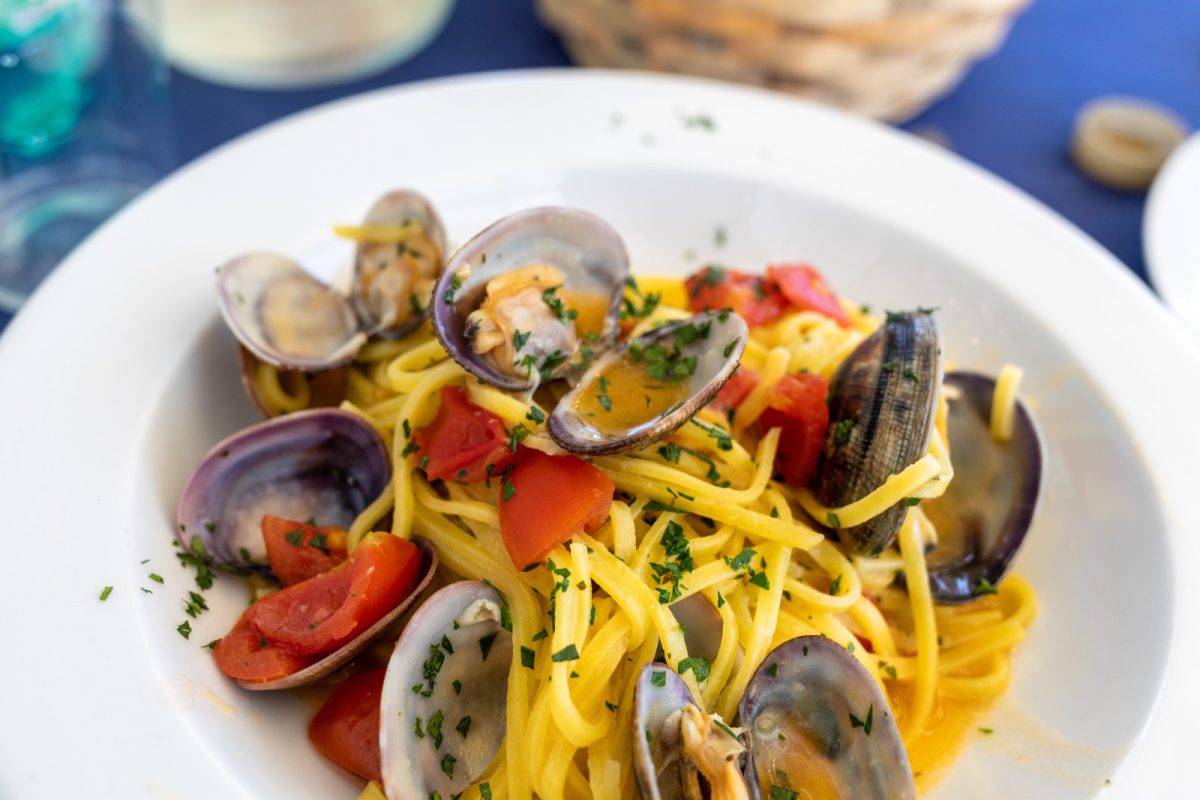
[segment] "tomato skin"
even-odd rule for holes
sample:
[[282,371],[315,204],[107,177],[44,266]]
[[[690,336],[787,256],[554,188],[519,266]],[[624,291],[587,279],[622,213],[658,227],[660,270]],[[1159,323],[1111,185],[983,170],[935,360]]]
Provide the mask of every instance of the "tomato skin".
[[615,488],[612,482],[595,466],[574,455],[551,456],[529,448],[522,448],[508,478],[515,493],[505,501],[502,487],[499,508],[500,527],[505,546],[515,567],[522,568],[541,560],[555,547],[581,531],[591,532],[604,523],[609,513]]
[[744,366],[739,367],[721,389],[709,405],[712,409],[723,412],[731,408],[737,409],[757,385],[759,380],[758,375],[752,370]]
[[789,486],[804,487],[814,474],[829,422],[829,414],[826,402],[828,385],[824,378],[806,373],[784,375],[770,391],[768,408],[758,419],[763,431],[780,427],[781,432],[774,470]]
[[[346,531],[333,527],[318,528],[301,522],[292,521],[271,515],[265,515],[262,522],[262,527],[269,565],[276,578],[286,586],[294,585],[314,576],[328,571],[347,559]],[[320,537],[316,542],[325,544],[323,549],[312,544],[314,536]]]
[[799,310],[811,310],[829,317],[842,327],[849,327],[851,323],[823,275],[811,266],[803,264],[768,265],[767,270],[768,277],[792,306]]
[[294,654],[285,648],[265,640],[249,619],[251,609],[247,609],[232,630],[214,645],[213,650],[218,668],[229,677],[246,682],[264,682],[279,679],[305,668],[315,661],[313,657]]
[[315,748],[324,756],[344,768],[368,780],[381,780],[380,732],[380,703],[386,668],[378,668],[351,677],[335,688],[310,722],[308,736]]
[[488,466],[492,464],[494,473],[511,461],[514,455],[507,446],[509,435],[499,417],[471,403],[463,389],[456,387],[442,387],[441,392],[441,403],[436,417],[430,425],[413,433],[421,457],[429,459],[424,468],[428,479],[456,480],[467,483],[479,482],[488,477]]
[[752,327],[771,323],[788,311],[788,303],[773,282],[761,276],[709,265],[687,278],[685,283],[690,310],[697,311],[730,308],[738,314]]
[[411,541],[386,533],[373,533],[366,536],[346,561],[329,571],[269,595],[256,602],[248,611],[250,623],[268,640],[298,654],[321,654],[336,650],[380,619],[410,592],[417,581],[422,562],[421,552]]

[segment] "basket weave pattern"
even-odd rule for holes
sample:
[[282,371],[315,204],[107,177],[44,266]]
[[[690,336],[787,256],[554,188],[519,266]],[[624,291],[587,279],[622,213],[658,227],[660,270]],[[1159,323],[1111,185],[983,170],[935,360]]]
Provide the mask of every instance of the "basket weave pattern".
[[575,61],[584,65],[681,72],[761,85],[831,104],[872,117],[895,121],[912,116],[956,84],[974,61],[996,49],[1027,0],[538,0],[543,21],[558,32]]

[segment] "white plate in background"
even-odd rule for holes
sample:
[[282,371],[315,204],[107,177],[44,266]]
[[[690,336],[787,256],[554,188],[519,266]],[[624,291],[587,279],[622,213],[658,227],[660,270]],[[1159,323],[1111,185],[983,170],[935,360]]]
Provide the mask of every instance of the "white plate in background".
[[[1190,783],[1195,719],[1200,712],[1200,583],[1188,573],[1200,562],[1200,508],[1194,496],[1200,356],[1191,340],[1136,279],[1093,241],[1034,201],[949,154],[879,125],[772,94],[699,80],[602,72],[550,71],[453,79],[363,95],[306,112],[246,136],[179,172],[98,231],[46,282],[0,339],[0,468],[7,553],[0,561],[0,606],[5,610],[0,739],[0,797],[355,797],[356,784],[310,750],[303,732],[312,707],[292,695],[242,692],[218,674],[202,644],[225,633],[247,598],[235,579],[220,578],[188,642],[175,633],[191,578],[172,557],[173,508],[184,480],[202,453],[220,437],[254,420],[238,382],[234,349],[217,316],[212,268],[238,253],[267,248],[300,256],[332,253],[330,224],[356,220],[377,195],[398,185],[418,188],[434,199],[458,242],[505,212],[546,202],[578,205],[606,216],[628,240],[637,272],[682,272],[710,259],[753,269],[769,261],[805,260],[821,268],[838,291],[878,307],[939,306],[949,355],[958,365],[996,371],[1006,360],[1020,363],[1049,444],[1048,493],[1017,567],[1039,590],[1040,614],[1016,658],[1012,688],[987,723],[997,732],[972,742],[934,798],[1088,798],[1112,781],[1105,797],[1171,796]],[[96,599],[105,584],[116,587],[106,604]],[[147,584],[150,569],[164,576],[166,585]]]
[[1155,180],[1147,200],[1143,230],[1145,257],[1149,276],[1165,302],[1173,309],[1196,336],[1200,337],[1200,133],[1191,136],[1173,152]]

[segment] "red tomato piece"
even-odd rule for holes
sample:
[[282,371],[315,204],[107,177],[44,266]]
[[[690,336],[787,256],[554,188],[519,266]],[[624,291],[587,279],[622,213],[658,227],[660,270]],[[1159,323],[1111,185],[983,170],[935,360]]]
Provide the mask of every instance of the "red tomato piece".
[[827,402],[828,385],[824,378],[807,373],[785,375],[772,389],[769,396],[769,408],[758,418],[762,429],[781,428],[781,433],[775,464],[775,471],[788,485],[800,487],[806,484],[814,473],[829,422]]
[[269,565],[276,578],[286,586],[294,585],[314,576],[328,571],[347,559],[346,531],[333,527],[316,527],[267,514],[262,520],[262,527]]
[[414,440],[420,448],[419,455],[429,459],[424,468],[429,479],[455,480],[470,483],[484,480],[488,475],[488,465],[492,466],[494,473],[511,461],[514,455],[508,447],[509,434],[499,417],[471,403],[463,389],[455,387],[442,387],[441,392],[441,406],[432,424],[414,433]]
[[251,623],[267,640],[300,654],[321,654],[336,650],[376,622],[392,609],[411,591],[417,580],[422,561],[420,550],[411,541],[386,533],[373,533],[366,536],[345,562],[329,571],[266,596],[254,604],[248,612]]
[[320,753],[340,766],[368,780],[381,780],[380,732],[380,703],[386,668],[378,668],[348,678],[331,693],[311,721],[308,730],[309,739]]
[[758,384],[758,375],[752,370],[744,366],[740,366],[737,370],[724,385],[709,405],[713,409],[723,412],[729,409],[738,407]]
[[850,321],[822,274],[809,265],[774,265],[767,268],[767,277],[778,286],[780,291],[790,304],[799,310],[811,310],[825,315],[836,321],[842,327],[849,327]]
[[232,630],[214,645],[213,650],[218,668],[225,674],[234,679],[250,682],[265,682],[285,677],[307,667],[316,660],[312,657],[294,654],[286,648],[270,642],[255,629],[249,618],[251,609],[247,609]]
[[761,276],[710,265],[689,277],[685,282],[690,310],[694,311],[730,308],[740,315],[752,327],[772,322],[788,310],[788,302],[773,281]]
[[592,532],[607,519],[615,487],[603,472],[583,459],[572,455],[552,456],[533,449],[522,448],[511,474],[502,481],[499,516],[502,538],[514,565],[523,568],[542,559],[555,547],[581,531]]

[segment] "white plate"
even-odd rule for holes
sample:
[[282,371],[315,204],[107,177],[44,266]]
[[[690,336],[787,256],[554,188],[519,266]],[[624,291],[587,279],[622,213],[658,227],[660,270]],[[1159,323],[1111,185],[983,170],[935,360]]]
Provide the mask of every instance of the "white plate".
[[[1018,361],[1050,442],[1049,492],[1018,566],[1040,591],[1041,612],[1017,659],[1012,689],[987,723],[997,731],[972,743],[936,794],[937,798],[1088,797],[1112,777],[1111,797],[1169,796],[1191,782],[1199,684],[1190,676],[1200,658],[1200,584],[1185,572],[1200,562],[1194,475],[1200,359],[1190,339],[1131,275],[1090,239],[1023,195],[949,155],[883,127],[770,94],[694,80],[590,72],[484,75],[371,94],[313,110],[250,135],[181,171],[100,230],[47,282],[0,340],[0,469],[6,554],[0,561],[0,606],[4,609],[0,743],[0,795],[7,797],[354,797],[354,784],[308,750],[303,729],[311,708],[291,696],[242,693],[219,676],[201,645],[223,633],[246,598],[234,579],[221,579],[189,642],[176,633],[190,579],[172,557],[172,509],[185,476],[209,444],[252,419],[236,378],[233,348],[216,315],[212,269],[235,253],[262,248],[329,255],[330,223],[356,219],[379,192],[399,184],[429,192],[459,241],[504,212],[540,203],[572,203],[603,214],[627,236],[637,270],[680,272],[705,259],[756,267],[769,260],[808,260],[820,266],[839,290],[878,307],[938,306],[954,361],[988,371]],[[116,586],[106,604],[96,599],[103,585]],[[162,587],[145,579],[151,569],[166,578]],[[727,229],[727,245],[715,244],[717,226]]]
[[1179,316],[1196,336],[1200,336],[1200,227],[1197,223],[1197,212],[1200,207],[1200,134],[1194,134],[1172,153],[1153,185],[1147,202],[1144,223],[1144,246],[1147,269],[1152,281],[1164,300]]

